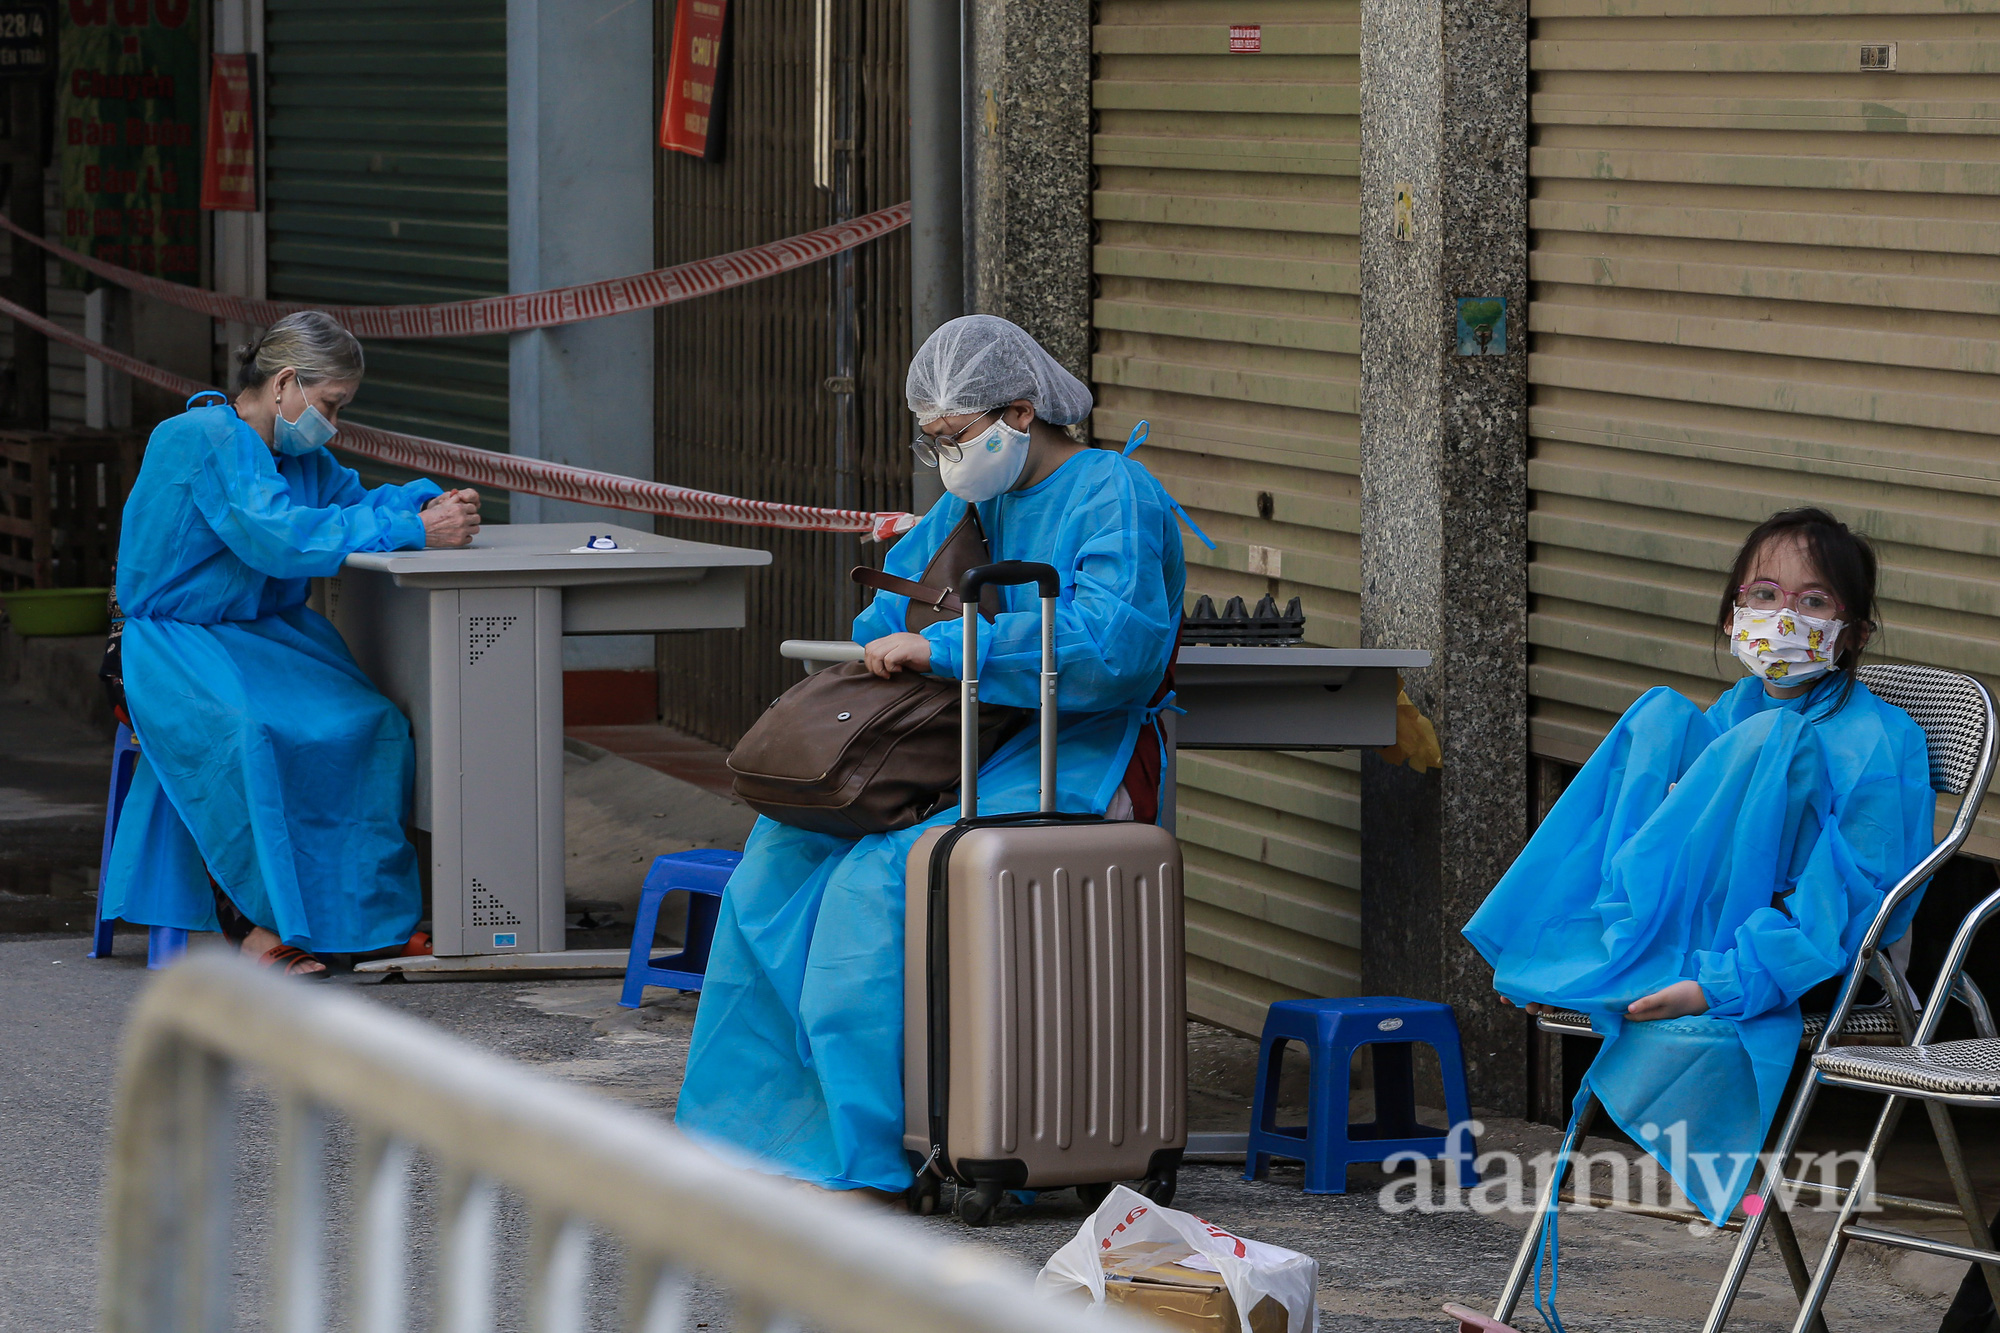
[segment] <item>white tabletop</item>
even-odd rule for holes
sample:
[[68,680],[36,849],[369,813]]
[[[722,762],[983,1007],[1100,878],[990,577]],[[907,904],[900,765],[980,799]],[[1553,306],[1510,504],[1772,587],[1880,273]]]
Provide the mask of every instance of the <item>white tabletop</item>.
[[[770,552],[677,539],[600,522],[543,524],[500,524],[484,527],[468,548],[354,553],[344,562],[351,568],[390,573],[400,586],[448,588],[479,586],[577,586],[595,583],[676,582],[697,579],[710,569],[769,565]],[[613,536],[621,550],[577,551],[591,536]]]

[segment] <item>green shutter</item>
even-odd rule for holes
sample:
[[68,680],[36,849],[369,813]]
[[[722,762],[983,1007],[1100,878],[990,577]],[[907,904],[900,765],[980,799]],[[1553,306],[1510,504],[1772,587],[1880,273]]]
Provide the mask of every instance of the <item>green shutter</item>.
[[[269,293],[272,299],[357,304],[446,303],[508,291],[505,0],[266,0]],[[500,337],[367,343],[369,373],[351,417],[379,427],[503,451],[508,450],[508,341]]]

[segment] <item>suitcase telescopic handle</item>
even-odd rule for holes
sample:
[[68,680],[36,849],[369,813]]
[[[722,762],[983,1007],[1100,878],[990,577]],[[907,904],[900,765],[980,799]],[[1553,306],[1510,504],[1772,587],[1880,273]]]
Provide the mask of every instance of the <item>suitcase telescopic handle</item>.
[[1056,808],[1056,778],[1057,678],[1055,644],[1055,610],[1060,591],[1060,576],[1052,566],[1040,562],[1002,561],[964,571],[958,589],[962,600],[963,662],[961,721],[961,819],[978,816],[977,773],[979,762],[978,681],[978,605],[983,587],[1037,583],[1041,605],[1040,740],[1040,811],[1053,812]]
[[1009,586],[1033,582],[1038,584],[1041,597],[1046,601],[1058,597],[1060,592],[1060,577],[1056,570],[1046,563],[1012,560],[997,562],[965,571],[961,575],[961,597],[966,600],[976,599],[981,589],[987,586]]

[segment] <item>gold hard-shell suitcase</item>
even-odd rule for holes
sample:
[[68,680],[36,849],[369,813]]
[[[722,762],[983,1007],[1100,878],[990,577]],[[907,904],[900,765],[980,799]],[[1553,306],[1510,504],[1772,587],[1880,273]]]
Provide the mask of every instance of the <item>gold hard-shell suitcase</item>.
[[1093,1207],[1114,1182],[1133,1181],[1159,1203],[1170,1201],[1185,1143],[1185,980],[1180,847],[1171,832],[1158,826],[1055,811],[1056,685],[1053,612],[1060,585],[1053,567],[1029,562],[1002,562],[965,573],[967,678],[963,683],[962,809],[977,812],[977,652],[971,613],[980,585],[1038,582],[1042,608],[1040,811],[970,817],[925,833],[909,854],[906,879],[905,1146],[922,1166],[912,1196],[928,1212],[946,1179],[959,1183],[958,1215],[971,1225],[985,1225],[1006,1190],[1074,1187]]

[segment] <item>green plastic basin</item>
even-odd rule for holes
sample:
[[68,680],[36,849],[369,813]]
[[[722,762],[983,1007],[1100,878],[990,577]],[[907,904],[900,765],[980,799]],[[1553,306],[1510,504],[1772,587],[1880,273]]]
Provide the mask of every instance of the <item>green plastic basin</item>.
[[99,587],[21,590],[0,593],[0,598],[15,633],[25,636],[61,636],[105,634],[109,627],[108,588]]

